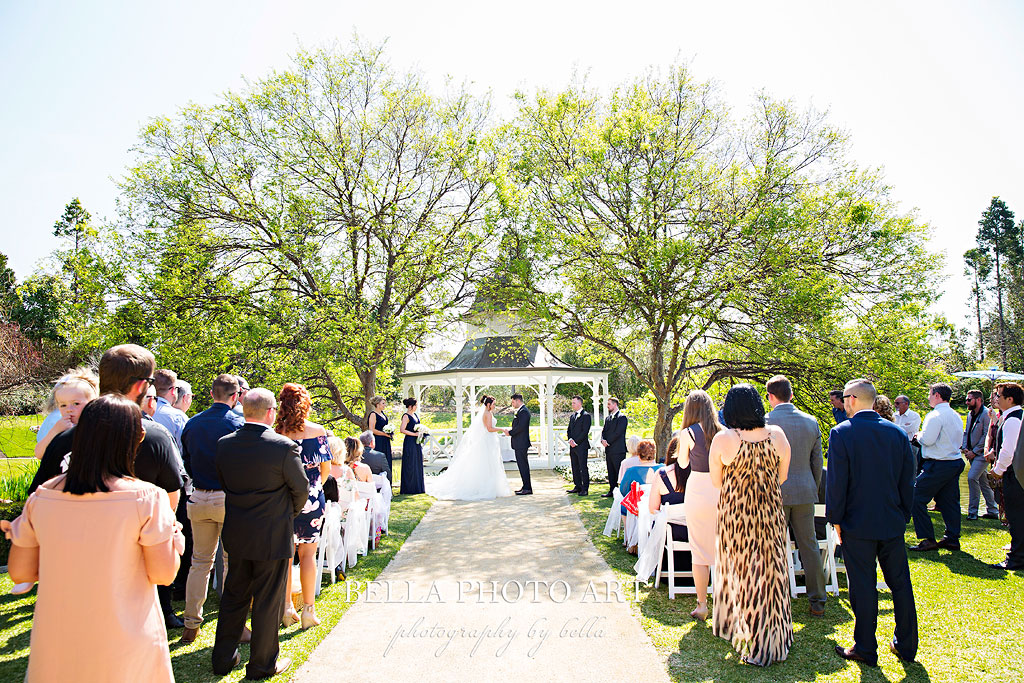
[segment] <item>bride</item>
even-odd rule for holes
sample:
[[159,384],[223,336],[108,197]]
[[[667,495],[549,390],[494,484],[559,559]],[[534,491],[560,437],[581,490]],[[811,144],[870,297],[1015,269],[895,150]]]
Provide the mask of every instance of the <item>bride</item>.
[[497,434],[504,431],[495,426],[493,414],[495,398],[485,395],[481,400],[482,406],[476,413],[468,430],[459,444],[446,471],[437,476],[425,478],[426,492],[438,499],[449,500],[483,500],[512,495],[505,473],[498,442]]

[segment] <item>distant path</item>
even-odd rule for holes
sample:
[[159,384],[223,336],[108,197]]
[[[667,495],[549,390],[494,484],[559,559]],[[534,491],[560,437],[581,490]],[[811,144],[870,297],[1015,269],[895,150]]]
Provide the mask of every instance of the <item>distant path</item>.
[[[665,660],[659,656],[625,601],[606,600],[606,584],[616,579],[594,547],[563,490],[563,480],[543,470],[534,474],[535,495],[478,502],[436,502],[378,579],[375,603],[362,596],[310,656],[293,680],[303,683],[359,678],[407,683],[472,680],[521,681],[580,679],[591,681],[668,681]],[[497,597],[479,591],[481,583],[498,582]],[[406,597],[406,580],[411,598],[430,602],[412,604],[397,601]],[[391,581],[392,602],[386,602],[385,586]],[[594,583],[595,592],[585,596],[589,581]],[[524,594],[517,599],[518,588],[514,580],[524,587]],[[463,601],[458,603],[460,579]],[[503,585],[509,602],[502,599]]]

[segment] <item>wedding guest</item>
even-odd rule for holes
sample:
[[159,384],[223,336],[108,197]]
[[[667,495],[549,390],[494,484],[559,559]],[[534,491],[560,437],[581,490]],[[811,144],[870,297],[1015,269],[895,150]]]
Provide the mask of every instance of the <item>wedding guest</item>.
[[745,663],[763,666],[786,659],[793,640],[793,635],[786,553],[786,529],[780,486],[786,481],[791,449],[782,428],[765,423],[763,402],[756,389],[748,384],[738,384],[728,390],[723,408],[726,430],[720,431],[712,440],[709,456],[709,469],[713,484],[720,490],[714,588],[713,634],[730,641]]
[[683,428],[678,437],[678,455],[673,467],[666,466],[669,478],[679,491],[678,483],[682,478],[685,491],[684,509],[686,516],[697,601],[697,607],[690,616],[703,621],[707,618],[708,612],[706,599],[711,567],[715,565],[718,507],[720,493],[711,480],[709,461],[709,445],[722,427],[718,422],[716,409],[710,396],[705,391],[697,390],[689,393],[684,404]]
[[894,410],[893,405],[889,398],[883,394],[879,394],[876,398],[873,405],[873,410],[883,418],[891,422],[894,422]]
[[177,376],[174,371],[167,369],[159,369],[155,374],[154,388],[156,396],[156,404],[155,411],[152,416],[154,420],[168,430],[174,440],[180,453],[182,449],[181,434],[188,419],[184,412],[172,406],[178,398]]
[[[145,436],[135,456],[134,469],[136,478],[153,484],[167,491],[172,509],[176,509],[187,478],[180,456],[169,433],[143,413],[142,423]],[[135,344],[123,344],[108,349],[100,359],[98,370],[100,394],[119,393],[139,405],[152,382],[155,369],[155,358],[149,350]],[[37,472],[29,489],[30,494],[41,484],[59,474],[68,466],[66,457],[71,451],[75,427],[71,427],[54,438],[46,449]],[[182,628],[183,622],[173,613],[170,587],[159,585],[157,591],[167,628]]]
[[829,392],[829,396],[832,407],[832,412],[836,425],[848,419],[848,417],[843,407],[843,392],[838,390],[833,390]]
[[375,442],[374,435],[369,431],[362,432],[359,438],[363,449],[362,460],[370,469],[373,475],[384,473],[389,482],[393,480],[389,462],[383,453],[374,449]]
[[[684,503],[688,480],[691,471],[688,466],[681,466],[675,458],[665,466],[653,469],[654,476],[648,500],[648,510],[653,514],[657,513],[662,505],[677,506],[670,510],[666,523],[674,541],[687,542],[689,538],[684,507]],[[692,570],[692,552],[676,551],[673,554],[673,570],[685,572]],[[691,612],[691,616],[704,620],[707,615],[706,601],[707,585],[705,580],[703,594],[697,589],[698,609]],[[668,564],[667,552],[661,542],[661,548],[657,552],[662,558],[663,566]],[[685,429],[678,435],[674,435],[671,442],[676,442]],[[701,597],[704,598],[704,609],[701,617]]]
[[405,435],[402,452],[400,493],[412,495],[425,493],[423,469],[423,456],[421,447],[418,442],[419,434],[415,428],[421,423],[416,413],[417,401],[413,398],[406,398],[403,402],[407,412],[401,417],[400,432]]
[[617,479],[619,482],[625,474],[626,470],[639,464],[639,459],[636,454],[641,438],[636,435],[630,435],[626,440],[627,456],[620,467]]
[[250,389],[249,385],[244,377],[236,374],[234,377],[238,386],[238,394],[237,401],[233,409],[233,410],[237,415],[242,416],[243,414],[243,401],[245,396]]
[[894,402],[895,412],[893,416],[892,421],[904,431],[909,440],[920,431],[921,419],[919,414],[910,408],[910,400],[908,396],[904,395],[900,395],[895,398]]
[[183,413],[187,413],[191,406],[193,398],[193,394],[191,384],[179,378],[176,382],[177,398],[173,403],[173,407],[179,410]]
[[136,477],[133,465],[143,434],[141,410],[135,402],[115,394],[107,394],[86,404],[73,434],[70,449],[72,455],[67,473],[45,481],[28,499],[21,515],[14,522],[0,521],[0,527],[12,542],[7,572],[14,582],[39,582],[32,627],[26,681],[49,683],[55,681],[173,681],[167,635],[154,587],[173,580],[184,541],[165,491]]
[[984,394],[979,390],[973,389],[967,392],[966,403],[969,412],[962,439],[960,452],[970,463],[968,474],[969,499],[967,518],[973,520],[978,518],[979,502],[984,497],[987,512],[981,516],[987,519],[998,519],[998,510],[993,491],[988,482],[988,464],[984,456],[986,440],[989,428],[989,414],[984,403]]
[[[304,448],[293,440],[274,433],[276,406],[273,394],[268,389],[256,388],[247,392],[243,405],[244,426],[218,441],[215,463],[218,478],[224,491],[224,522],[222,533],[225,549],[232,559],[226,577],[212,654],[212,667],[215,674],[223,676],[240,663],[241,658],[237,648],[251,604],[252,618],[250,657],[246,667],[246,678],[267,678],[285,671],[291,664],[289,658],[279,658],[278,627],[284,616],[282,596],[290,592],[290,566],[295,547],[293,536],[297,517],[309,504],[309,481],[300,458]],[[289,426],[300,426],[293,406]],[[289,389],[287,394],[293,403],[301,392]]]
[[[324,517],[326,500],[323,493],[322,484],[330,474],[331,453],[327,441],[326,430],[320,425],[307,420],[312,405],[309,394],[303,384],[287,383],[282,389],[278,398],[280,406],[276,416],[275,429],[278,433],[299,443],[301,448],[301,459],[308,481],[308,501],[294,521],[294,527],[304,607],[301,616],[301,627],[306,629],[319,624],[314,605],[316,587],[320,575],[316,565],[316,552]],[[300,620],[292,605],[289,591],[284,619],[286,626]],[[291,587],[291,565],[289,561],[287,586]]]
[[[642,440],[638,446],[637,453],[639,464],[627,470],[619,485],[620,493],[624,496],[629,493],[633,482],[643,485],[647,482],[649,475],[660,466],[656,463],[657,449],[655,442],[651,440]],[[624,524],[628,509],[623,505],[619,505]],[[632,554],[636,554],[637,550],[635,544],[627,550]]]
[[[207,595],[210,574],[215,562],[218,547],[221,543],[225,512],[225,493],[217,474],[216,461],[219,439],[237,431],[244,423],[244,419],[232,411],[237,402],[238,385],[234,375],[221,374],[213,382],[211,389],[212,405],[189,420],[182,431],[183,458],[186,469],[193,481],[193,491],[187,504],[187,514],[193,533],[192,559],[187,578],[185,592],[184,630],[180,640],[185,643],[194,642],[203,621],[203,610]],[[222,556],[225,573],[229,565],[229,554],[225,551]]]
[[371,411],[366,418],[367,426],[374,436],[374,449],[384,454],[387,460],[389,472],[393,468],[392,441],[393,435],[383,431],[389,421],[383,411],[386,403],[384,397],[376,396],[371,399]]
[[1019,437],[1022,417],[1021,404],[1024,400],[1024,392],[1020,386],[1015,383],[1005,383],[996,386],[1001,398],[1002,424],[998,433],[995,450],[996,459],[991,472],[1002,485],[1003,507],[1008,524],[1011,539],[1007,557],[992,567],[1007,570],[1015,570],[1024,569],[1024,491],[1021,486],[1021,477],[1020,473],[1024,472],[1024,458],[1021,454],[1021,446]]
[[[328,436],[328,445],[331,455],[331,460],[330,477],[336,480],[347,479],[354,479],[354,474],[351,468],[346,464],[344,442],[340,437]],[[325,494],[327,490],[327,483],[325,480]],[[327,500],[332,500],[329,496]]]
[[911,505],[918,500],[914,485],[915,464],[904,432],[897,426],[884,420],[872,410],[876,391],[869,380],[857,379],[846,384],[844,401],[851,419],[831,429],[826,492],[827,518],[840,536],[848,577],[850,602],[855,616],[854,646],[845,648],[836,644],[835,651],[842,658],[877,666],[876,626],[878,606],[876,562],[880,565],[886,584],[891,592],[896,626],[890,650],[906,662],[914,661],[918,645],[917,618],[904,539],[905,526],[911,516]]
[[601,497],[611,497],[618,482],[618,472],[626,456],[626,434],[628,427],[628,417],[619,412],[619,400],[615,397],[609,397],[606,406],[608,413],[602,429],[601,442],[604,447],[608,477],[609,491]]
[[363,451],[360,441],[352,437],[345,437],[344,442],[345,464],[352,472],[356,480],[362,482],[372,482],[372,472],[367,464],[362,462],[362,457]]
[[571,467],[573,476],[573,488],[566,493],[582,496],[588,495],[590,480],[588,461],[589,451],[589,435],[592,422],[592,416],[583,409],[583,398],[578,395],[572,398],[572,406],[573,412],[570,416],[567,432]]
[[[914,439],[922,448],[923,469],[916,479],[912,514],[915,530],[919,543],[909,549],[920,552],[943,548],[954,551],[960,551],[961,516],[959,478],[964,468],[964,461],[959,451],[964,427],[963,419],[948,405],[953,391],[948,384],[938,383],[930,386],[929,403],[933,409],[924,419],[922,429]],[[945,534],[939,542],[935,542],[933,525],[928,512],[927,503],[934,498],[945,525]],[[1018,401],[1024,397],[1018,385],[1015,396]]]
[[766,382],[767,398],[772,411],[766,416],[766,423],[781,428],[790,444],[790,461],[786,479],[781,488],[784,517],[796,543],[804,570],[810,615],[816,617],[824,617],[826,600],[825,579],[815,528],[815,509],[823,466],[821,434],[817,419],[797,409],[793,403],[793,391],[790,379],[777,374]]
[[673,436],[666,449],[666,454],[664,462],[665,466],[669,467],[676,461],[679,444],[678,439]]
[[157,399],[155,390],[151,385],[142,397],[141,408],[144,414],[152,418],[156,410],[156,403]]
[[75,425],[85,405],[98,396],[99,379],[90,368],[76,368],[62,377],[54,384],[50,400],[56,413],[57,419],[53,420],[44,435],[43,431],[49,416],[40,428],[34,452],[37,459],[41,459],[51,441],[58,435]]

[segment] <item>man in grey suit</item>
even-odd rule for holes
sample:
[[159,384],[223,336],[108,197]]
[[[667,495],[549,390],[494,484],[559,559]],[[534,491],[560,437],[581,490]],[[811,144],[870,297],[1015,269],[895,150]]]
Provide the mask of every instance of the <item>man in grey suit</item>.
[[998,507],[996,503],[994,493],[989,484],[988,477],[988,463],[984,456],[986,437],[989,431],[990,419],[985,405],[984,394],[979,390],[973,389],[967,392],[966,403],[969,411],[961,445],[960,452],[970,463],[968,475],[969,501],[967,519],[973,520],[978,518],[980,499],[984,497],[986,509],[982,516],[987,519],[998,519]]
[[793,393],[791,383],[786,377],[777,374],[766,383],[768,401],[772,409],[766,417],[766,423],[781,427],[791,446],[791,456],[788,477],[781,487],[784,513],[797,545],[804,571],[811,616],[822,617],[826,600],[825,581],[814,523],[814,507],[817,500],[823,465],[821,434],[817,419],[799,410],[792,403]]

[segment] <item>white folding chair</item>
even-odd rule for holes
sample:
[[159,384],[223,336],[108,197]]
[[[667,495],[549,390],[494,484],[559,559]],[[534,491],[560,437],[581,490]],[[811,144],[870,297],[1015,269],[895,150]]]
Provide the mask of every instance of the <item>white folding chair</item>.
[[[640,537],[638,517],[627,510],[624,538],[626,547],[638,545]],[[644,484],[639,487],[642,492],[638,505],[638,511],[642,513],[649,503],[649,498],[652,484]],[[647,533],[651,529],[648,522]]]
[[317,566],[320,571],[320,580],[316,584],[316,595],[320,595],[323,571],[329,574],[329,583],[334,584],[336,580],[335,569],[344,562],[344,555],[339,559],[339,550],[343,549],[342,534],[342,510],[339,503],[328,502],[325,511],[323,526],[321,530],[320,541],[317,552]]
[[393,494],[390,483],[385,474],[381,473],[373,475],[373,480],[382,499],[383,505],[383,509],[382,532],[387,535]]
[[621,503],[623,496],[618,487],[613,490],[613,501],[611,506],[603,533],[606,536],[610,536],[619,537],[622,532],[622,526]]
[[[671,524],[665,524],[664,558],[659,557],[656,571],[655,588],[659,588],[661,578],[664,573],[668,586],[668,595],[670,599],[674,599],[676,595],[696,595],[696,588],[692,586],[676,586],[676,578],[693,578],[693,571],[676,571],[675,566],[674,553],[680,551],[691,552],[691,545],[687,542],[673,540]],[[668,517],[678,524],[684,517],[673,510],[676,506],[663,504],[662,508],[667,510]],[[707,591],[709,595],[713,592],[712,577],[709,581]],[[662,566],[663,559],[667,559],[667,570],[663,573]]]
[[358,492],[339,485],[339,503],[344,512],[342,527],[344,546],[344,558],[342,564],[343,570],[348,566],[355,566],[360,549],[365,546],[369,527],[369,516],[366,510],[366,501],[359,499]]
[[[826,539],[817,539],[818,549],[821,556],[822,566],[826,581],[825,591],[833,595],[838,595],[839,591],[837,575],[838,567],[835,557],[835,551],[838,544],[838,540],[834,527],[826,522]],[[797,584],[797,576],[805,576],[805,571],[799,556],[799,551],[787,528],[787,561],[791,595],[795,597],[806,592],[806,583]],[[815,517],[825,517],[825,504],[816,504],[814,511]],[[845,564],[840,571],[845,572]]]
[[369,526],[368,533],[367,544],[364,543],[363,554],[367,554],[367,546],[372,543],[372,547],[376,549],[376,529],[383,528],[384,512],[384,507],[382,495],[377,491],[376,485],[373,481],[367,482],[362,482],[356,481],[355,485],[361,499],[365,499],[366,503],[366,510],[369,515],[371,522]]

